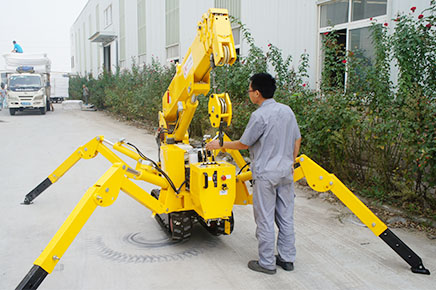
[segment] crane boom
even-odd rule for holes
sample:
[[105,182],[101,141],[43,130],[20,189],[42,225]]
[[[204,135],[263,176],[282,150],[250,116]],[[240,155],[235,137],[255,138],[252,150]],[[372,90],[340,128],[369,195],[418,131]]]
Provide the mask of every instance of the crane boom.
[[193,117],[198,104],[197,97],[202,94],[207,94],[210,89],[210,72],[214,66],[221,66],[225,64],[233,64],[236,59],[236,52],[228,13],[226,9],[221,9],[213,8],[203,15],[202,19],[197,26],[197,34],[192,44],[185,55],[181,64],[177,64],[176,74],[162,98],[162,110],[160,118],[160,126],[171,130],[166,138],[173,138],[177,142],[186,140],[188,127]]

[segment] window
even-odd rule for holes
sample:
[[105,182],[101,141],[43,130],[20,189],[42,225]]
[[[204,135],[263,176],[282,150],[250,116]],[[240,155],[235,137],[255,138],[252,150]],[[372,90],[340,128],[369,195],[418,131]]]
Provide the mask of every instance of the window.
[[126,38],[125,19],[125,0],[119,0],[119,17],[120,25],[119,29],[120,41],[120,61],[122,61],[126,60]]
[[[96,27],[95,31],[98,32],[100,31],[100,15],[99,4],[97,4],[95,8],[95,11]],[[99,69],[101,60],[100,59],[100,48],[98,45],[97,52],[97,69]]]
[[354,21],[377,16],[384,15],[386,14],[387,4],[387,0],[353,0],[352,3],[352,21]]
[[77,56],[76,60],[77,64],[77,68],[76,72],[79,72],[80,74],[81,66],[81,58],[80,41],[80,27],[75,34],[76,38],[76,43],[75,52]]
[[[90,70],[92,73],[93,63],[93,55],[92,44],[89,40],[89,47],[90,63]],[[89,24],[88,29],[89,37],[93,34],[92,23],[92,17],[90,13],[89,18]]]
[[[324,33],[334,30],[338,32],[339,37],[338,41],[343,45],[343,53],[350,50],[357,53],[361,57],[367,58],[370,64],[374,58],[374,48],[372,44],[371,34],[369,29],[372,24],[371,18],[377,18],[377,23],[382,23],[388,21],[387,12],[387,4],[388,0],[334,0],[332,1],[318,1],[320,18],[319,20],[320,26],[319,30],[320,40],[322,39]],[[320,75],[322,63],[318,64],[318,75]]]
[[215,0],[215,8],[224,8],[228,9],[230,15],[236,18],[240,19],[241,15],[241,0]]
[[89,34],[88,38],[89,37],[93,34],[92,27],[92,18],[91,14],[89,14],[88,19],[89,20],[88,23],[89,23],[88,28],[88,36]]
[[112,5],[109,5],[104,11],[104,20],[105,28],[106,28],[110,25],[112,24]]
[[[76,54],[76,50],[74,49],[74,52],[72,56],[71,57],[71,69],[73,70],[75,66],[74,59],[74,55]],[[75,43],[74,34],[73,32],[70,36],[70,43],[75,44],[75,48],[77,47],[77,44]]]
[[83,26],[82,32],[83,40],[83,47],[81,47],[81,49],[83,48],[83,56],[82,54],[83,60],[83,65],[84,75],[88,74],[87,73],[87,65],[86,48],[87,39],[86,34],[86,26],[84,21]]
[[165,0],[166,32],[166,51],[168,60],[173,60],[178,59],[180,54],[179,51],[179,0]]
[[13,90],[18,87],[37,87],[38,89],[42,86],[41,82],[41,78],[40,76],[28,75],[18,75],[16,76],[11,76],[9,80],[9,87]]
[[138,28],[137,26],[138,32],[138,55],[145,55],[146,53],[146,11],[145,0],[137,0],[137,22]]
[[350,30],[350,41],[349,50],[353,51],[358,57],[362,57],[366,58],[370,61],[374,60],[375,56],[375,52],[371,40],[371,33],[369,27],[365,27],[363,28]]
[[96,24],[96,32],[100,31],[100,18],[99,9],[99,5],[97,4],[95,8]]
[[320,18],[321,27],[331,26],[347,22],[348,18],[349,0],[336,0],[321,6],[320,12],[321,20]]

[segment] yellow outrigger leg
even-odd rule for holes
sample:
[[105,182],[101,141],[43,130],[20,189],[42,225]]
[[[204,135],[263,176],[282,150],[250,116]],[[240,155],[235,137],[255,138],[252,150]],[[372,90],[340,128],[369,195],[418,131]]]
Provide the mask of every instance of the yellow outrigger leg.
[[301,166],[296,168],[294,174],[294,182],[306,176],[307,182],[311,188],[319,192],[331,191],[360,219],[362,223],[366,225],[375,235],[379,237],[387,244],[411,266],[411,271],[415,273],[426,274],[430,274],[430,271],[424,267],[421,258],[394,234],[374,213],[351,192],[335,175],[328,172],[305,155],[300,155],[295,162]]
[[35,261],[33,266],[29,272],[17,287],[17,289],[36,289],[46,276],[51,273],[56,265],[97,207],[98,206],[106,207],[114,203],[118,196],[120,190],[124,191],[133,198],[150,209],[154,212],[160,214],[165,212],[164,208],[161,203],[139,187],[127,178],[126,173],[128,167],[121,163],[114,163],[106,172],[84,195],[68,217],[41,254]]
[[[320,192],[330,191],[338,197],[343,202],[345,206],[349,208],[374,234],[382,239],[388,245],[411,266],[411,271],[415,273],[424,274],[430,274],[430,271],[424,267],[421,258],[402,241],[363,203],[356,197],[333,173],[332,175],[304,154],[296,158],[298,159],[294,162],[299,165],[294,172],[294,182],[295,182],[305,177],[310,187],[314,190]],[[238,180],[243,182],[253,178],[250,170],[238,175]]]
[[150,167],[146,165],[140,165],[135,169],[131,168],[115,154],[102,143],[107,142],[115,149],[136,160],[141,160],[140,156],[136,153],[122,146],[122,141],[113,144],[106,140],[105,141],[103,136],[98,136],[86,144],[80,147],[63,162],[53,173],[34,189],[25,197],[24,204],[29,204],[49,186],[60,178],[73,166],[81,159],[89,159],[95,157],[99,152],[113,164],[93,186],[89,188],[76,206],[41,254],[35,261],[33,266],[17,287],[16,289],[36,289],[50,272],[51,273],[58,262],[97,207],[98,206],[106,207],[114,203],[118,196],[120,189],[140,203],[148,208],[154,213],[159,214],[166,213],[168,210],[164,208],[164,205],[130,180],[129,178],[135,177],[160,186],[163,188],[168,188],[168,182]]

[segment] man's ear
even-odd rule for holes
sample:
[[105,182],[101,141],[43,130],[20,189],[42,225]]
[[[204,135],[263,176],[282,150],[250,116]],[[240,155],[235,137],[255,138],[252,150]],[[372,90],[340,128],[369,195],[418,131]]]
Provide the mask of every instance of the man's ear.
[[256,93],[257,91],[257,97],[258,99],[262,99],[263,97],[261,93],[259,93],[261,92],[257,90]]

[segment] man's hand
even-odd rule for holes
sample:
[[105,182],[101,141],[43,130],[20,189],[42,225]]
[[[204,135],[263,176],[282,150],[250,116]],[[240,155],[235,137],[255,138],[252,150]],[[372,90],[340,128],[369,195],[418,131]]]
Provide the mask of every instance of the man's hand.
[[206,149],[209,150],[213,150],[220,149],[221,147],[219,143],[219,140],[214,140],[206,144]]
[[214,140],[205,145],[207,150],[225,149],[238,150],[247,149],[250,147],[240,142],[239,140],[235,141],[225,141],[222,147],[219,144],[219,140]]

